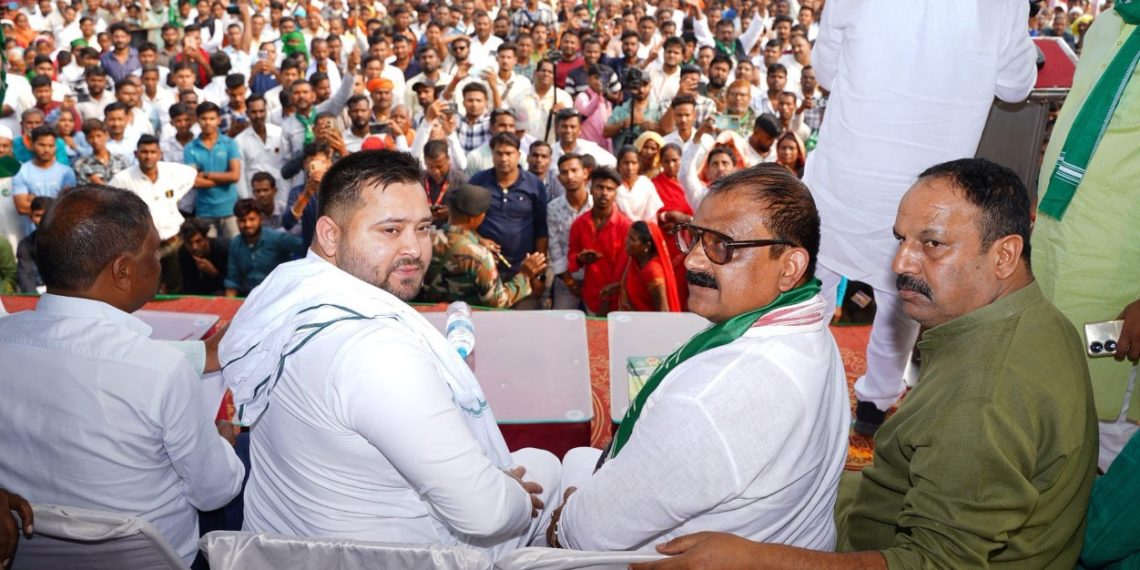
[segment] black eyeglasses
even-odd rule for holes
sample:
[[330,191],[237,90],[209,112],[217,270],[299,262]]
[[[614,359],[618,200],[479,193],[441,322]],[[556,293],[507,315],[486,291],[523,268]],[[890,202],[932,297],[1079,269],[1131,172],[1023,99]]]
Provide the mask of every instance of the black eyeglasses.
[[749,240],[735,241],[728,235],[705,228],[686,223],[680,223],[675,228],[677,243],[682,253],[687,254],[695,247],[696,243],[700,241],[706,256],[713,263],[723,265],[731,262],[733,251],[738,248],[747,248],[780,245],[795,246],[792,241],[777,239]]

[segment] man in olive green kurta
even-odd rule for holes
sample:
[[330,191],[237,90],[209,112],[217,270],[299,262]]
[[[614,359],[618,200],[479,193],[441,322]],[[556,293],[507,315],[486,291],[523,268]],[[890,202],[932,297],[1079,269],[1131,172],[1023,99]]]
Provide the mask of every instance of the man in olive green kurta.
[[904,312],[927,329],[919,345],[924,360],[918,384],[876,434],[874,465],[864,470],[835,554],[753,542],[726,534],[702,533],[681,537],[658,548],[674,558],[633,568],[663,570],[698,568],[827,568],[834,569],[933,568],[1072,569],[1083,544],[1085,516],[1096,467],[1096,422],[1090,382],[1077,333],[1065,317],[1044,298],[1029,268],[1030,201],[1024,184],[1011,170],[982,159],[964,159],[929,167],[901,200],[893,230],[899,245],[892,264]]
[[882,550],[891,568],[1003,568],[1073,568],[1082,544],[1085,510],[1095,472],[1096,426],[1089,382],[1075,329],[1044,297],[1033,283],[985,307],[926,331],[918,345],[922,356],[921,376],[898,410],[877,433],[874,464],[864,469],[855,502],[848,516],[845,550]]

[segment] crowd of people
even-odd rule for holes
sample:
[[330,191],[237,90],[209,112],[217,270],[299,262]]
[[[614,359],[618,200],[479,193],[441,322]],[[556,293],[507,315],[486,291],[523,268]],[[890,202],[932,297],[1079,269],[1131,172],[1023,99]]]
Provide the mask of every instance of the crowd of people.
[[[586,550],[655,550],[672,556],[649,567],[1074,567],[1135,562],[1135,523],[1120,525],[1140,464],[1135,360],[1140,359],[1140,222],[1129,123],[1140,111],[1131,76],[1140,52],[1140,9],[1127,2],[1020,0],[949,2],[813,0],[606,0],[216,1],[22,0],[0,6],[7,74],[0,130],[0,292],[44,293],[35,311],[0,319],[0,358],[14,364],[2,426],[19,445],[0,446],[0,561],[11,554],[17,512],[30,525],[24,500],[134,513],[152,522],[189,565],[197,554],[196,510],[215,510],[241,494],[246,531],[469,546],[497,557],[526,544]],[[713,323],[655,369],[605,450],[575,449],[562,459],[532,448],[509,453],[476,378],[445,340],[406,303],[419,301],[520,309],[694,312]],[[1041,170],[1039,208],[1016,173],[974,156],[992,101],[1025,101],[1037,78],[1035,36],[1058,37],[1081,56],[1072,93],[1057,117]],[[851,420],[842,359],[828,330],[845,279],[867,284],[876,304],[865,374],[855,382],[855,431],[876,436],[875,458],[844,503],[838,490]],[[202,343],[157,343],[131,314],[156,293],[247,297],[229,330]],[[193,380],[223,363],[245,435],[186,413],[202,395]],[[1085,323],[1122,320],[1114,347],[1089,348]],[[38,478],[81,468],[108,477],[99,488]],[[903,381],[916,344],[922,356],[915,388]],[[90,390],[68,384],[92,370],[108,370]],[[115,476],[120,465],[147,466],[139,477]],[[231,446],[241,438],[253,447],[242,463]],[[47,405],[63,414],[46,427],[38,419]]]

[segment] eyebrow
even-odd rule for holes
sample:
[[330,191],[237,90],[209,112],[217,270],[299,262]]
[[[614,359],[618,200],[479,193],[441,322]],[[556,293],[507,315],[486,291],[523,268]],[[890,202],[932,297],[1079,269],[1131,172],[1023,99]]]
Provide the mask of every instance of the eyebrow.
[[371,225],[376,226],[384,224],[390,224],[394,223],[398,224],[419,223],[429,223],[433,220],[430,215],[416,219],[406,218],[386,218],[375,222]]

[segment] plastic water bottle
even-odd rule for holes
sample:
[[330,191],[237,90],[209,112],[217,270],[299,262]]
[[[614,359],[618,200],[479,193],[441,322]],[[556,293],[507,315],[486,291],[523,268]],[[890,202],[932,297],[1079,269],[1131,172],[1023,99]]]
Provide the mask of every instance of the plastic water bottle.
[[466,303],[459,300],[450,304],[447,310],[446,339],[465,361],[473,351],[475,344],[474,327],[471,316],[471,307]]

